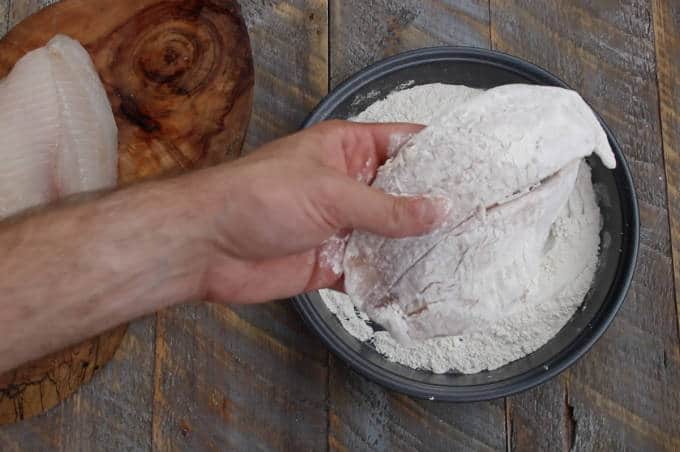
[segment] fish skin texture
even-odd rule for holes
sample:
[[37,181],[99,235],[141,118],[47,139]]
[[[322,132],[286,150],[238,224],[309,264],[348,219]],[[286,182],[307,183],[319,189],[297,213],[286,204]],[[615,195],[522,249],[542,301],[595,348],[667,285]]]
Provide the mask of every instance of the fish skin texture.
[[17,62],[7,77],[0,82],[0,138],[0,218],[4,218],[26,209],[51,202],[68,195],[114,187],[117,181],[117,128],[105,90],[86,50],[75,40],[63,35],[57,35],[43,47],[29,52]]
[[504,317],[520,302],[532,278],[537,274],[541,256],[553,222],[573,189],[579,165],[584,157],[596,152],[606,167],[613,168],[616,163],[605,133],[592,111],[576,92],[559,88],[528,85],[505,85],[481,93],[447,111],[403,146],[396,155],[382,167],[372,185],[386,192],[399,195],[426,195],[446,198],[450,203],[451,209],[445,224],[436,231],[423,237],[391,239],[356,230],[350,237],[344,257],[345,289],[357,307],[402,342],[461,334],[484,323]]

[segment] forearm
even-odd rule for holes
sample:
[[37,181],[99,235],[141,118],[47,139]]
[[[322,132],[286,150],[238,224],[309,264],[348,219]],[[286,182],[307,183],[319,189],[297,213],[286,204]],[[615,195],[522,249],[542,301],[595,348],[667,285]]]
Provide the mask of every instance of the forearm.
[[325,123],[266,145],[258,151],[231,164],[214,167],[179,177],[128,188],[99,198],[50,209],[0,226],[0,372],[132,319],[176,303],[207,298],[219,302],[261,302],[341,283],[339,267],[344,243],[334,235],[357,229],[391,237],[403,237],[427,233],[446,217],[448,208],[425,198],[391,196],[357,181],[372,179],[380,162],[385,160],[393,134],[415,133],[423,127],[406,124],[367,125],[336,121]]
[[188,177],[145,184],[102,196],[97,199],[49,209],[15,222],[0,224],[0,333],[0,372],[122,323],[172,304],[190,300],[201,295],[203,275],[208,258],[210,245],[207,237],[205,221],[198,218],[208,207],[201,204],[200,196],[189,197],[185,185],[192,186],[193,181]]

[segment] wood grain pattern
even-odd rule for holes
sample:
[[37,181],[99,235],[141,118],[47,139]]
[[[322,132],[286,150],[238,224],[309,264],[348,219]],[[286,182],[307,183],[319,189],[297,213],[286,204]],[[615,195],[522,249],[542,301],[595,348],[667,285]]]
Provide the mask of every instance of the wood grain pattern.
[[160,315],[157,328],[153,437],[153,447],[157,450],[319,450],[326,442],[325,397],[326,391],[326,352],[301,323],[296,313],[281,302],[257,308],[228,309],[222,306],[201,304],[181,307]]
[[421,451],[487,451],[505,449],[506,442],[503,400],[487,403],[479,403],[462,405],[418,400],[390,391],[367,381],[334,357],[329,368],[329,423],[328,440],[329,450],[348,451],[389,451],[398,450]]
[[[348,369],[346,365],[331,355],[329,370],[329,449],[334,450],[442,450],[496,450],[505,448],[506,438],[503,401],[462,406],[450,404],[415,401],[384,389]],[[435,1],[405,1],[383,0],[372,2],[356,0],[331,0],[331,83],[334,87],[345,78],[367,65],[390,55],[414,48],[444,44],[489,47],[488,1],[453,2]]]
[[[561,376],[518,397],[509,398],[506,402],[508,428],[507,429],[507,442],[508,450],[558,450],[567,451],[572,450],[574,443],[575,428],[573,420],[573,408],[567,392],[564,388],[567,384],[567,376]],[[535,418],[538,411],[544,418],[538,423]]]
[[94,373],[112,358],[126,332],[126,326],[122,326],[98,337],[22,366],[16,369],[0,375],[0,423],[11,423],[26,419],[49,409],[72,394],[82,384],[90,381]]
[[[252,103],[253,69],[247,32],[237,4],[230,0],[188,2],[157,0],[133,1],[100,0],[94,4],[83,0],[66,0],[43,10],[17,25],[0,42],[0,76],[4,76],[19,58],[32,49],[42,46],[57,33],[64,33],[80,41],[89,51],[109,96],[119,130],[119,181],[123,184],[176,171],[212,164],[238,156],[244,140]],[[93,372],[112,357],[125,332],[125,326],[112,332],[21,368],[0,378],[0,423],[28,418],[49,408],[71,394],[80,384],[91,380]],[[40,6],[40,2],[11,2],[8,7],[8,24],[13,25],[16,18]]]
[[668,206],[670,215],[671,236],[674,271],[676,309],[678,317],[678,327],[680,331],[680,296],[678,292],[680,285],[680,5],[677,1],[667,0],[654,0],[653,5],[656,57],[657,77],[660,105],[660,113],[667,185]]
[[[3,34],[11,29],[22,21],[27,17],[45,7],[54,3],[59,0],[10,0],[5,3],[6,16],[0,16],[6,19],[2,21],[5,28]],[[0,30],[2,29],[2,25],[0,25]],[[4,9],[0,8],[0,12]]]
[[677,450],[680,432],[677,416],[680,411],[680,393],[677,385],[679,369],[677,360],[678,338],[673,291],[663,162],[658,111],[658,96],[655,82],[655,57],[651,2],[642,0],[616,1],[616,9],[608,2],[551,2],[536,0],[509,1],[493,0],[491,23],[493,48],[526,58],[556,73],[580,92],[609,123],[624,149],[636,182],[641,209],[642,237],[637,273],[628,299],[614,324],[592,351],[557,381],[509,400],[510,447],[517,450],[559,444],[579,450],[618,450],[630,447],[634,450]]
[[253,71],[247,31],[234,0],[193,0],[184,2],[177,0],[153,0],[133,1],[99,0],[93,4],[85,0],[65,0],[34,15],[10,31],[0,44],[0,67],[7,69],[28,50],[41,46],[57,32],[64,33],[79,40],[90,52],[111,101],[119,131],[119,178],[121,183],[134,182],[144,178],[222,161],[239,155],[249,118],[252,99]]
[[423,1],[417,0],[397,1],[393,0],[361,1],[330,0],[331,20],[331,79],[333,87],[358,70],[371,63],[402,51],[423,47],[439,45],[462,45],[489,48],[489,5],[487,0],[472,0],[456,2],[431,0]]
[[117,353],[109,363],[95,374],[89,383],[84,385],[70,397],[48,412],[20,422],[0,426],[0,451],[37,451],[110,450],[114,451],[129,450],[151,450],[151,424],[153,361],[153,318],[131,323]]
[[326,0],[299,0],[291,1],[269,0],[241,0],[242,8],[254,48],[256,87],[253,114],[246,142],[246,151],[273,139],[297,130],[309,112],[328,91],[328,6]]
[[[545,66],[581,91],[613,128],[630,161],[641,201],[642,249],[634,286],[615,324],[593,350],[571,370],[539,388],[501,402],[459,405],[415,401],[373,385],[327,354],[285,304],[229,309],[213,306],[186,306],[158,315],[157,358],[153,363],[153,323],[133,324],[113,362],[71,398],[46,415],[0,429],[0,450],[147,450],[153,447],[160,450],[252,449],[355,450],[679,450],[680,358],[671,255],[673,250],[678,280],[680,150],[678,41],[680,34],[680,6],[674,0],[568,1],[529,0],[381,1],[245,0],[240,3],[251,33],[256,63],[255,110],[246,142],[248,149],[295,129],[327,88],[330,76],[333,85],[370,62],[404,49],[443,43],[489,46],[507,51]],[[0,34],[14,12],[36,0],[0,0]]]
[[[155,387],[153,429],[153,447],[158,450],[324,450],[326,443],[327,420],[326,415],[327,351],[305,326],[289,304],[280,302],[267,305],[227,308],[220,306],[196,305],[186,306],[159,314],[157,327]],[[326,92],[328,83],[327,50],[327,3],[318,0],[274,1],[251,0],[240,1],[254,48],[256,81],[255,104],[247,146],[251,148],[297,129],[307,113]]]

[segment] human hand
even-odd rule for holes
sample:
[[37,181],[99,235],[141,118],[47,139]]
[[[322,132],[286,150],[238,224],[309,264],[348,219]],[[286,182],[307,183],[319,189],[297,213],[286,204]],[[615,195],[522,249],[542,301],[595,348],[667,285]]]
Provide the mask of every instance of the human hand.
[[390,237],[412,236],[427,233],[441,221],[447,212],[444,203],[426,198],[391,196],[368,186],[375,176],[376,169],[388,158],[391,137],[417,133],[423,126],[408,124],[361,124],[339,121],[329,121],[271,143],[235,162],[198,173],[207,192],[219,193],[210,199],[210,214],[217,212],[211,225],[214,250],[208,262],[203,285],[207,299],[213,301],[248,303],[266,301],[326,287],[337,287],[341,282],[340,263],[345,240],[351,229],[360,229]]

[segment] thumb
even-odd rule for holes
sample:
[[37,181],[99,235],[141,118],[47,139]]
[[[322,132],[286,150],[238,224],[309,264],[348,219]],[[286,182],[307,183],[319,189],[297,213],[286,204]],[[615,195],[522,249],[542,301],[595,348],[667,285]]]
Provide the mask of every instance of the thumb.
[[411,196],[399,196],[391,195],[379,190],[349,179],[345,187],[337,193],[336,212],[341,218],[336,219],[344,227],[362,230],[392,238],[398,238],[422,235],[430,232],[442,223],[449,211],[449,203],[446,199]]

